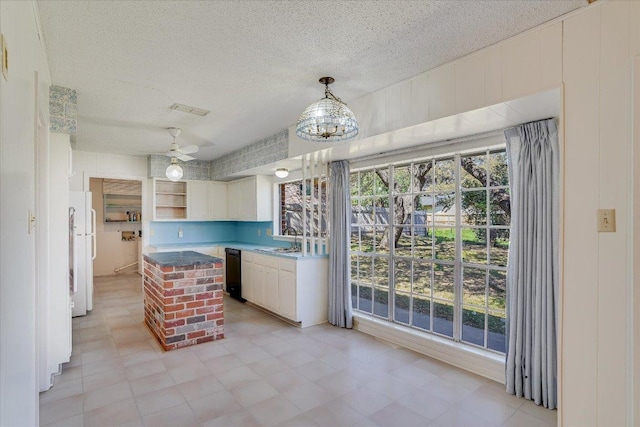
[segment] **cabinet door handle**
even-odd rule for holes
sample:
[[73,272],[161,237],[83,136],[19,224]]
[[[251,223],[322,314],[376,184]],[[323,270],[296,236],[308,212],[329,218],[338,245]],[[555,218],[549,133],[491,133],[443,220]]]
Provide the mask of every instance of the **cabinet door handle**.
[[91,234],[93,246],[92,244],[92,260],[96,260],[95,259],[97,255],[97,249],[96,228],[96,211],[93,209],[91,209],[92,217],[92,229]]

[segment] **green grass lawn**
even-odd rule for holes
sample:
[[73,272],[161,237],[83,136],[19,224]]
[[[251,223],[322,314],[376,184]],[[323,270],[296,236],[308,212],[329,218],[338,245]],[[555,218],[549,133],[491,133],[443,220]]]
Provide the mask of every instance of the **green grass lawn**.
[[[410,260],[396,260],[395,289],[401,294],[396,294],[396,305],[400,302],[398,298],[403,293],[411,293],[411,275],[413,275],[414,309],[421,307],[433,296],[451,303],[451,311],[454,298],[454,266],[437,263],[438,260],[455,260],[455,230],[451,228],[438,228],[426,235],[414,236],[413,253],[411,251],[411,238],[403,235],[396,247],[396,253],[413,258]],[[484,323],[484,307],[487,302],[490,313],[489,318],[503,319],[489,322],[499,329],[499,323],[505,321],[506,275],[504,271],[481,268],[463,267],[463,301],[465,313],[465,322]],[[383,299],[388,286],[389,267],[387,255],[388,251],[375,251],[374,233],[363,233],[358,246],[357,236],[352,241],[352,250],[368,253],[386,255],[382,257],[360,257],[360,270],[356,272],[357,264],[352,261],[352,277],[363,285],[370,285],[380,289],[375,295]],[[462,230],[463,262],[485,265],[489,262],[493,265],[506,266],[508,247],[508,239],[496,239],[492,245],[487,246],[484,234],[473,229],[467,228]],[[446,304],[438,304],[439,310],[448,311]]]
[[[472,307],[463,307],[463,319],[464,325],[474,327],[480,329],[484,329],[485,321],[485,312]],[[505,335],[505,313],[487,312],[488,331],[494,332]],[[433,316],[442,319],[453,321],[453,302],[439,301],[433,305]],[[427,315],[431,315],[431,302],[429,298],[413,297],[413,312]],[[410,310],[410,296],[405,294],[396,293],[395,298],[395,305],[397,309],[401,309]],[[388,292],[385,288],[373,287],[374,297],[375,301],[384,305],[388,305]],[[359,291],[361,299],[371,300],[372,287],[361,286]]]

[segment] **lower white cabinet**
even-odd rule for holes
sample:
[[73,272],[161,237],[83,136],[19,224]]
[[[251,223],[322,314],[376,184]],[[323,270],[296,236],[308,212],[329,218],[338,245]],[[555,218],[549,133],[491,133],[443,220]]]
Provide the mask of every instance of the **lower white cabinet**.
[[280,312],[279,303],[279,292],[278,290],[279,272],[277,268],[269,267],[264,267],[264,272],[263,276],[264,280],[265,298],[265,307],[270,310],[276,312]]
[[296,275],[293,271],[279,271],[278,284],[278,296],[279,310],[282,316],[291,319],[296,319],[296,298],[297,294],[296,283]]
[[[242,272],[242,296],[253,303],[273,311],[278,311],[278,305],[277,287],[278,277],[278,270],[269,265],[269,259],[272,257],[266,257],[255,254],[251,254],[250,258],[245,257],[248,252],[244,251],[241,263]],[[248,291],[244,290],[248,285]]]
[[328,258],[295,258],[288,259],[280,257],[260,254],[244,251],[242,259],[242,296],[250,302],[283,317],[301,323],[301,328],[327,322],[328,296],[327,280],[328,272]]
[[253,274],[253,254],[243,250],[241,260],[241,284],[242,286],[241,297],[249,301],[255,301],[256,297],[255,296],[254,288],[255,288],[254,284],[255,280]]

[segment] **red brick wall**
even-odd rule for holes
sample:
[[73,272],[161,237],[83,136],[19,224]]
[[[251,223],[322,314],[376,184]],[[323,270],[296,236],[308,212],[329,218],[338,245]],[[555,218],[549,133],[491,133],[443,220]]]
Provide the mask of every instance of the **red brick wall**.
[[144,296],[145,322],[156,337],[165,350],[169,350],[224,338],[223,290],[222,292],[223,278],[222,263],[197,265],[182,267],[161,267],[152,260],[144,256]]

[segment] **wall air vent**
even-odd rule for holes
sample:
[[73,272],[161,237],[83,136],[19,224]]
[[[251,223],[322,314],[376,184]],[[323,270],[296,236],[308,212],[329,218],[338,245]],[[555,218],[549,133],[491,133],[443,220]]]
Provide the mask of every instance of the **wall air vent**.
[[183,104],[175,103],[169,107],[171,110],[175,110],[200,116],[205,116],[211,111],[185,105]]

